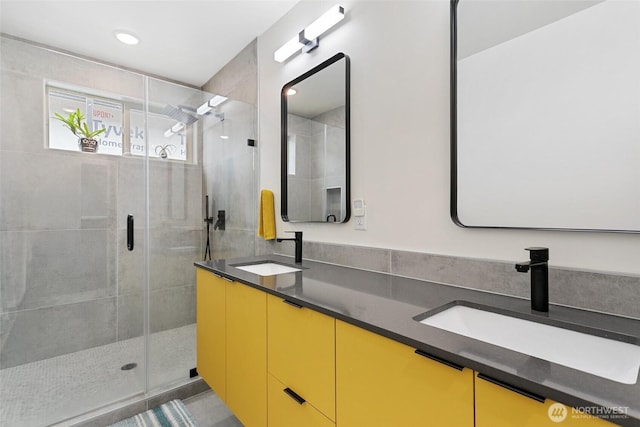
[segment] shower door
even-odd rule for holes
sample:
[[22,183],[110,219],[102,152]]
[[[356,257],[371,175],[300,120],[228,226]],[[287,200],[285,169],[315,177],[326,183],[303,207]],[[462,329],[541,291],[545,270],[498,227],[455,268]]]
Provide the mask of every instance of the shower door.
[[[42,426],[81,416],[90,417],[114,407],[140,401],[189,380],[191,368],[195,368],[195,263],[203,257],[202,142],[205,121],[220,122],[215,113],[197,110],[214,96],[199,90],[163,81],[0,36],[1,91],[0,138],[0,425]],[[80,151],[76,137],[53,116],[57,113],[65,116],[79,109],[93,129],[105,129],[97,138],[98,151],[94,153]]]
[[198,114],[198,108],[214,96],[192,88],[148,77],[148,108],[147,117],[149,156],[149,274],[148,323],[149,327],[148,346],[149,357],[148,376],[148,392],[152,393],[189,380],[191,369],[195,368],[195,271],[194,262],[201,260],[203,222],[202,171],[201,156],[202,122],[214,113]]
[[[0,213],[0,425],[23,426],[49,425],[112,404],[138,398],[145,393],[146,351],[145,329],[146,273],[145,245],[147,207],[146,196],[147,157],[131,155],[131,147],[145,140],[145,121],[131,125],[135,111],[145,110],[145,78],[141,75],[84,60],[1,36]],[[105,127],[105,131],[99,138],[97,153],[80,152],[76,138],[53,117],[55,113],[65,115],[79,109],[95,128]],[[127,248],[127,215],[133,216],[133,251]]]

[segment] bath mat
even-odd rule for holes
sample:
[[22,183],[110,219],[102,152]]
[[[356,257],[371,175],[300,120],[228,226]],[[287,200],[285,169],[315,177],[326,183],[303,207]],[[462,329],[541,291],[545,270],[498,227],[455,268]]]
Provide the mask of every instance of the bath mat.
[[181,400],[173,400],[162,405],[111,425],[110,427],[197,427],[197,424]]

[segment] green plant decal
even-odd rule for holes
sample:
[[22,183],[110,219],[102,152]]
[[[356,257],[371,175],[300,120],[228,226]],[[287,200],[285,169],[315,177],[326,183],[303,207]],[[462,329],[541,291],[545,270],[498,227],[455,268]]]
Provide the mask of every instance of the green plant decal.
[[84,117],[79,108],[75,112],[69,113],[67,117],[63,116],[56,112],[54,118],[63,122],[65,126],[75,135],[78,137],[84,137],[82,138],[92,139],[96,136],[106,131],[106,129],[104,128],[92,131],[90,130]]

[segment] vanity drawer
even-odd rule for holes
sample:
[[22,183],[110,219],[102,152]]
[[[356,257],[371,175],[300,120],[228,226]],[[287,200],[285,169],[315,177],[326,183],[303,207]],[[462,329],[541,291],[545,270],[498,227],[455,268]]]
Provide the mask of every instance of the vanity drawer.
[[550,427],[559,425],[565,427],[614,427],[611,423],[602,419],[574,412],[571,408],[548,399],[542,397],[514,391],[482,378],[482,375],[475,374],[475,405],[476,427],[507,427],[515,425],[523,427]]
[[335,319],[275,296],[269,295],[267,304],[268,314],[268,371],[282,383],[294,390],[330,419],[335,421]]
[[458,427],[474,427],[474,396],[472,371],[467,368],[455,368],[427,357],[414,348],[344,322],[336,321],[337,402],[337,418],[341,427],[435,426]]
[[311,403],[306,401],[292,389],[287,386],[276,379],[273,375],[268,374],[268,425],[280,427],[335,427],[335,423],[311,405]]

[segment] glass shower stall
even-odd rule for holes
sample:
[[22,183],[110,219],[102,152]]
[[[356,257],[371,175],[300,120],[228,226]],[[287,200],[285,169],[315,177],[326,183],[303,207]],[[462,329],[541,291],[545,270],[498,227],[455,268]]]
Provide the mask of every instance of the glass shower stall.
[[[204,247],[204,195],[206,191],[203,164],[203,141],[221,139],[224,123],[234,123],[232,138],[224,144],[253,137],[255,122],[252,107],[233,100],[214,108],[203,108],[214,94],[95,62],[2,36],[0,94],[0,365],[0,425],[43,426],[144,399],[160,391],[190,381],[190,371],[195,365],[195,262],[202,259]],[[55,114],[65,117],[79,111],[91,130],[105,129],[95,137],[98,152],[83,152],[76,137]],[[256,211],[252,205],[226,208],[229,232],[234,230],[233,219]],[[252,168],[242,188],[234,188],[251,198],[256,189]],[[230,198],[223,187],[212,199]],[[234,174],[217,170],[217,175]],[[253,226],[253,216],[245,221]]]

